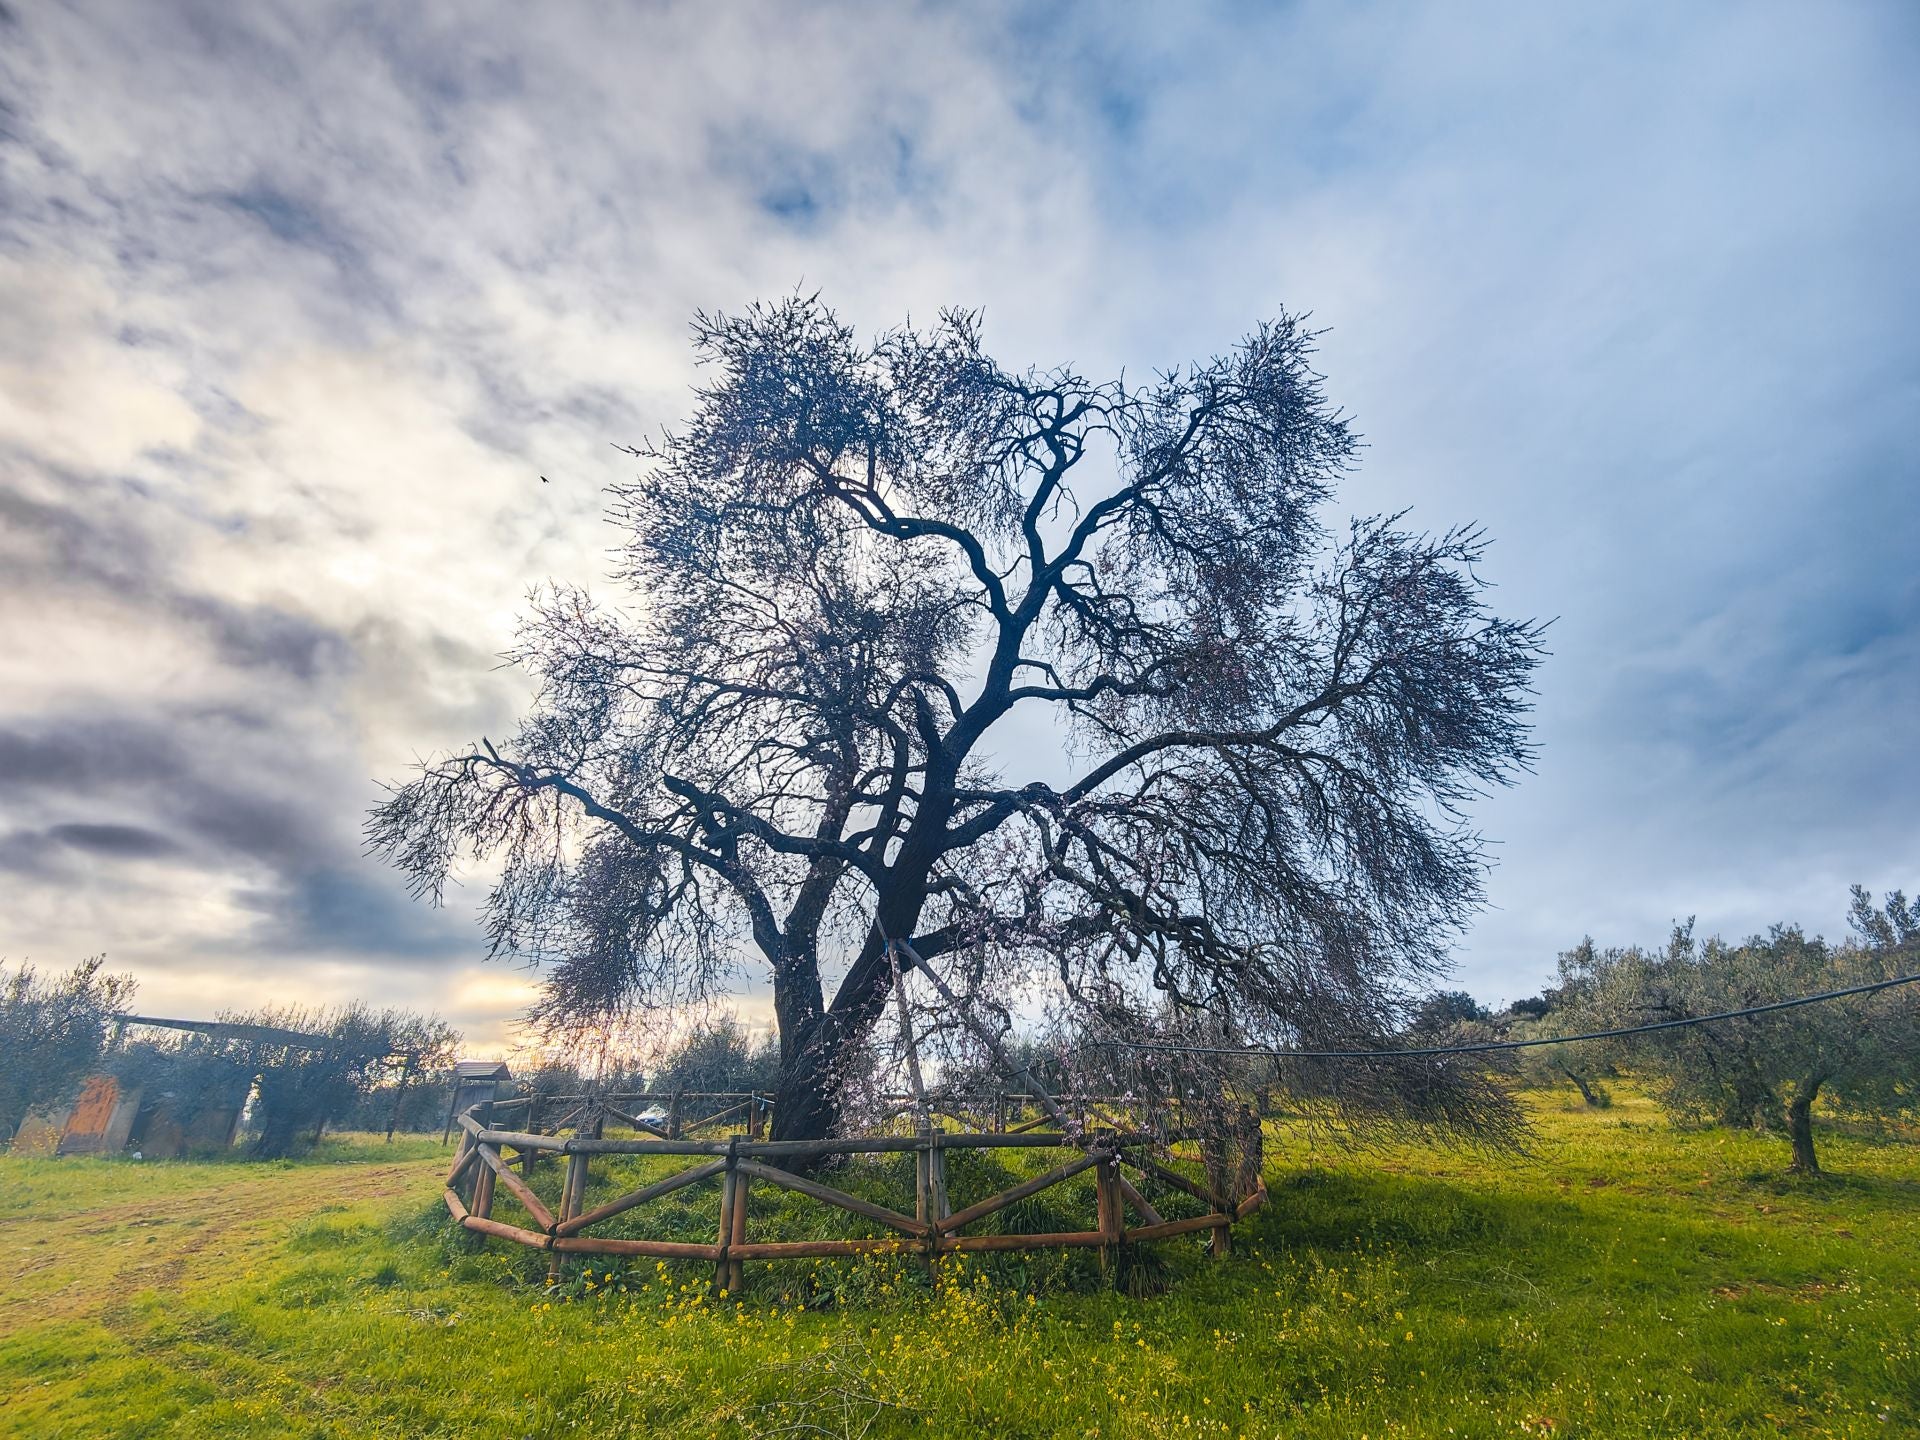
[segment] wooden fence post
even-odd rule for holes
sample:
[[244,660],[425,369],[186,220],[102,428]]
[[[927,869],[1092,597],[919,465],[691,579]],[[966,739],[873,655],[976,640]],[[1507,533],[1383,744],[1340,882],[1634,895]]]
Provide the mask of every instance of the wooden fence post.
[[1105,1153],[1095,1168],[1097,1227],[1104,1240],[1099,1251],[1102,1271],[1109,1269],[1114,1257],[1114,1250],[1124,1239],[1124,1216],[1123,1203],[1118,1184],[1118,1153]]
[[1231,1226],[1225,1222],[1212,1227],[1207,1251],[1213,1259],[1224,1259],[1231,1254]]
[[416,1056],[416,1052],[408,1052],[404,1059],[392,1106],[389,1113],[385,1140],[390,1144],[400,1116],[402,1101]]
[[930,1134],[929,1167],[930,1208],[928,1215],[919,1218],[943,1222],[951,1213],[947,1192],[946,1175],[946,1149],[940,1132]]
[[[581,1212],[587,1176],[588,1156],[583,1153],[568,1153],[557,1222],[564,1223]],[[563,1272],[563,1259],[560,1252],[551,1250],[547,1280],[549,1287],[558,1284]]]
[[496,1176],[496,1172],[489,1166],[483,1163],[474,1167],[475,1176],[469,1213],[481,1219],[490,1219]]
[[717,1232],[718,1253],[713,1287],[716,1293],[727,1287],[731,1276],[731,1258],[729,1252],[731,1247],[738,1186],[737,1157],[734,1144],[729,1141],[722,1178],[720,1211]]
[[732,1251],[746,1242],[750,1180],[747,1175],[735,1175],[733,1202],[728,1242],[729,1252],[727,1263],[727,1289],[736,1296],[741,1292],[744,1279],[744,1262]]

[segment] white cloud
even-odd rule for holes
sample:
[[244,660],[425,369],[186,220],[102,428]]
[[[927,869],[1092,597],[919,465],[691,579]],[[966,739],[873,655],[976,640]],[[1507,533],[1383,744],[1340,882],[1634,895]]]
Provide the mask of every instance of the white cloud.
[[[598,491],[632,467],[612,449],[685,411],[690,312],[816,285],[864,327],[980,304],[1002,358],[1140,373],[1217,349],[1283,303],[1317,312],[1332,393],[1354,409],[1373,446],[1342,504],[1489,524],[1504,606],[1563,617],[1542,682],[1541,775],[1480,811],[1506,856],[1462,975],[1477,991],[1521,993],[1580,932],[1645,939],[1686,909],[1734,932],[1789,914],[1832,927],[1847,879],[1913,884],[1920,767],[1894,738],[1916,699],[1911,412],[1916,383],[1915,27],[1898,9],[1497,9],[1466,26],[1452,6],[1160,12],[419,6],[392,12],[186,5],[97,14],[37,6],[0,42],[18,113],[0,163],[0,539],[0,739],[115,714],[179,742],[162,771],[0,791],[0,833],[197,815],[188,852],[166,860],[76,862],[5,908],[0,951],[72,959],[108,943],[182,1006],[297,984],[451,1000],[471,1025],[491,1027],[522,992],[486,989],[467,912],[407,921],[381,908],[399,886],[356,853],[359,814],[409,757],[511,723],[525,685],[490,669],[527,586],[548,577],[599,583],[606,561]],[[392,927],[389,952],[359,930],[324,929],[357,909]],[[266,844],[271,815],[298,816],[301,834]]]

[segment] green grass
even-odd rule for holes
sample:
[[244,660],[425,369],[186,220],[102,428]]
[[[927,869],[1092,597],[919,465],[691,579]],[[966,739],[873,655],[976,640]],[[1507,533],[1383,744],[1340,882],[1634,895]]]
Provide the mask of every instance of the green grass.
[[[458,1236],[438,1206],[438,1147],[336,1139],[311,1160],[279,1165],[0,1160],[0,1434],[43,1436],[1089,1435],[1116,1436],[1888,1436],[1920,1433],[1920,1145],[1911,1139],[1824,1135],[1825,1180],[1788,1179],[1782,1142],[1748,1134],[1676,1131],[1628,1093],[1610,1111],[1590,1113],[1538,1096],[1534,1152],[1519,1161],[1407,1145],[1357,1155],[1283,1136],[1271,1145],[1269,1206],[1238,1231],[1232,1258],[1210,1262],[1195,1241],[1166,1242],[1129,1274],[1153,1294],[1118,1294],[1089,1255],[946,1265],[936,1285],[912,1260],[754,1267],[745,1297],[708,1296],[709,1267],[600,1267],[550,1296],[540,1286],[545,1256]],[[765,1196],[752,1212],[755,1238],[806,1229],[812,1205]],[[682,1223],[711,1229],[713,1194],[683,1191]],[[878,1168],[834,1181],[883,1191],[900,1180]]]

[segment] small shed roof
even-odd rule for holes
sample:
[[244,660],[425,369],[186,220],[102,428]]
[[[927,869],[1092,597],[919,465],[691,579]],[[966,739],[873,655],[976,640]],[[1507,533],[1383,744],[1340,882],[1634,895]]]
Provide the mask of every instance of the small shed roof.
[[457,1080],[503,1080],[512,1078],[510,1068],[505,1061],[463,1060],[455,1063],[455,1075]]

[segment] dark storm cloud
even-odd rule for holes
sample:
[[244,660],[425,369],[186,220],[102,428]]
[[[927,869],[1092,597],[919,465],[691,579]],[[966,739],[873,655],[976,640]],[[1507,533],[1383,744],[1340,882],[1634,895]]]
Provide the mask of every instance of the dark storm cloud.
[[173,772],[178,766],[178,748],[172,736],[152,725],[119,717],[71,714],[0,725],[0,795],[45,792],[91,795]]
[[205,595],[175,595],[169,599],[178,614],[203,632],[225,662],[239,667],[278,670],[304,682],[339,675],[356,664],[352,639],[304,615],[269,605],[239,606]]
[[[306,785],[281,743],[288,737],[277,730],[248,736],[235,730],[222,714],[156,714],[144,716],[67,712],[41,715],[0,728],[0,803],[30,799],[40,807],[85,811],[105,802],[141,809],[158,844],[173,850],[191,850],[212,861],[298,865],[326,852],[329,827],[317,826],[306,808]],[[85,821],[66,821],[48,828],[46,836],[82,845],[91,828]]]
[[[373,786],[344,786],[326,756],[300,757],[283,728],[262,717],[215,711],[141,718],[74,714],[40,717],[38,730],[0,729],[0,813],[90,816],[106,805],[135,820],[65,819],[0,835],[0,868],[46,889],[111,884],[112,866],[166,860],[185,884],[192,872],[254,877],[233,897],[246,921],[218,947],[224,955],[253,957],[331,954],[392,956],[404,963],[430,964],[477,955],[483,940],[462,909],[436,910],[414,902],[397,876],[360,855],[354,801],[373,796]],[[316,806],[314,797],[344,790],[352,799],[331,811]]]
[[234,940],[234,950],[255,955],[322,952],[393,957],[404,963],[474,960],[484,941],[476,927],[463,916],[417,903],[396,875],[382,868],[367,866],[353,868],[326,868],[290,874],[274,886],[241,892],[239,902],[258,917],[254,925]]
[[277,670],[304,682],[340,675],[357,662],[351,638],[299,612],[271,604],[239,604],[216,595],[187,588],[174,579],[152,536],[141,528],[142,509],[110,484],[84,486],[68,475],[69,489],[92,492],[98,511],[45,503],[0,489],[0,522],[11,527],[20,544],[12,560],[17,583],[33,583],[43,602],[62,592],[89,591],[118,602],[134,601],[175,618],[211,646],[225,662],[241,668]]
[[140,826],[94,822],[56,824],[43,830],[17,830],[0,837],[0,869],[53,878],[70,856],[106,862],[163,859],[179,854],[180,845],[166,836]]
[[102,823],[69,823],[51,827],[46,837],[56,843],[94,855],[109,858],[145,859],[166,856],[177,852],[178,845],[167,837],[137,826]]

